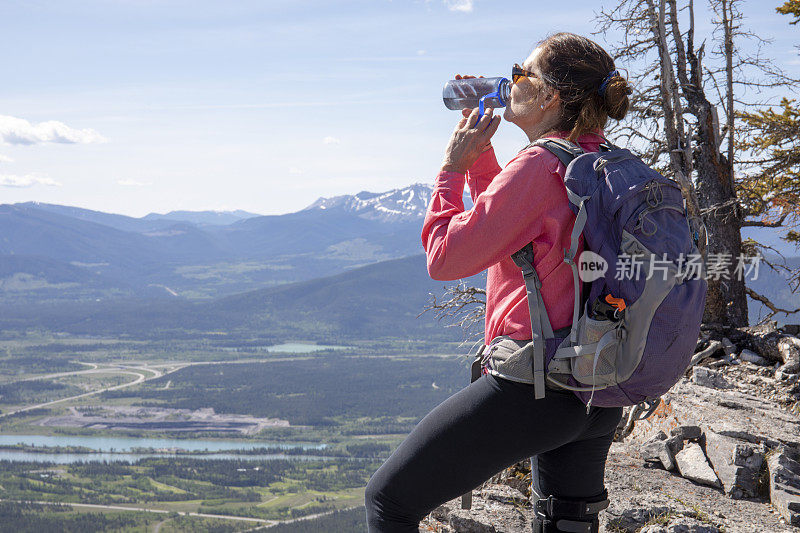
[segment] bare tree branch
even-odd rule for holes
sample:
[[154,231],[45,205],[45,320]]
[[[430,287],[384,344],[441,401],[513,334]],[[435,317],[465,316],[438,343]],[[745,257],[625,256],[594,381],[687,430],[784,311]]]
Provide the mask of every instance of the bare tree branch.
[[741,226],[758,227],[768,227],[773,228],[782,226],[784,221],[787,217],[789,213],[784,213],[779,220],[771,222],[757,221],[744,221]]
[[787,316],[800,312],[800,307],[793,310],[788,310],[778,307],[766,297],[759,294],[750,288],[746,286],[746,293],[752,298],[762,303],[771,310],[770,314],[762,320],[762,322],[769,319],[777,313],[783,313]]
[[[486,301],[486,293],[484,289],[467,286],[463,281],[459,281],[458,285],[446,287],[440,299],[434,294],[429,294],[429,302],[418,317],[427,312],[432,311],[437,320],[449,322],[444,327],[457,327],[463,329],[468,336],[482,335],[482,331],[483,319],[485,315]],[[476,328],[480,331],[475,332]]]

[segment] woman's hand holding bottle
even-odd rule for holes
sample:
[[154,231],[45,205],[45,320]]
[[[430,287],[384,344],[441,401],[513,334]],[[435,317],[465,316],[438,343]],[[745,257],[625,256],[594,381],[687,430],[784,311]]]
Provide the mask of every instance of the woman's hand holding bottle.
[[[463,117],[456,126],[447,145],[441,170],[465,173],[475,162],[481,153],[491,148],[491,138],[498,129],[500,121],[500,116],[493,116],[493,108],[486,108],[483,116],[478,119],[478,108],[462,110]],[[467,79],[476,77],[467,75],[456,75],[454,79]]]

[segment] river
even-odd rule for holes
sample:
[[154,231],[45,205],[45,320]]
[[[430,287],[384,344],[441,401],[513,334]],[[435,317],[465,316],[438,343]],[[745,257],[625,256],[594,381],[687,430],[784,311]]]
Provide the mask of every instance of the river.
[[259,351],[264,351],[269,353],[282,354],[296,354],[294,355],[310,354],[316,352],[330,350],[347,350],[353,348],[349,346],[322,345],[302,343],[283,343],[283,344],[264,346],[221,347],[221,350],[226,352]]
[[[193,457],[203,459],[243,459],[256,460],[279,459],[321,459],[312,452],[324,448],[325,444],[258,441],[243,441],[216,439],[176,439],[120,437],[66,436],[20,435],[0,435],[0,445],[23,445],[46,447],[63,446],[78,446],[94,450],[100,453],[44,453],[10,450],[0,450],[0,460],[46,462],[65,464],[83,461],[134,461],[146,457],[174,457],[179,455],[172,451],[178,449],[189,452],[219,452],[209,454],[189,455],[181,454],[182,457]],[[266,447],[287,449],[303,449],[313,453],[308,455],[261,454],[257,455],[237,454],[237,450],[249,450]],[[131,453],[132,450],[144,448],[165,451],[153,453]]]

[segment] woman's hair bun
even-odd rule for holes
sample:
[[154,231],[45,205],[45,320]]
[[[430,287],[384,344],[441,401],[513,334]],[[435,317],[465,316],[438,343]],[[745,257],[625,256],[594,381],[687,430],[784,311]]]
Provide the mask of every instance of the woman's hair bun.
[[624,118],[628,110],[630,104],[628,96],[634,91],[631,86],[623,76],[618,74],[612,77],[609,81],[603,96],[604,106],[609,117],[619,121]]

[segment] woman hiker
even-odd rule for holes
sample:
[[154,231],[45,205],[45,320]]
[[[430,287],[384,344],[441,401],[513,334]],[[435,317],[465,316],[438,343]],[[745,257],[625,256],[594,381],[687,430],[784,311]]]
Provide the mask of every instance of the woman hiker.
[[[508,466],[532,456],[534,532],[598,532],[598,512],[607,506],[604,472],[608,452],[623,409],[592,406],[589,411],[575,393],[548,385],[545,397],[536,400],[530,379],[488,372],[485,364],[481,377],[439,405],[426,415],[368,482],[365,499],[370,533],[418,532],[419,522],[439,505],[469,491]],[[574,296],[571,266],[563,261],[574,220],[563,182],[565,166],[545,148],[528,145],[501,170],[489,141],[501,122],[489,108],[479,120],[476,108],[458,123],[449,141],[424,222],[422,236],[430,277],[439,280],[455,280],[487,271],[485,331],[486,355],[504,346],[513,351],[531,341],[531,321],[522,274],[510,255],[533,242],[535,268],[541,280],[542,299],[556,336],[565,337],[571,325]],[[511,95],[502,118],[522,129],[531,143],[543,137],[568,138],[586,151],[598,152],[607,118],[622,119],[628,110],[631,87],[615,69],[613,59],[595,41],[570,33],[557,33],[543,40],[521,65],[514,65]],[[475,206],[466,212],[461,199],[466,180]]]

